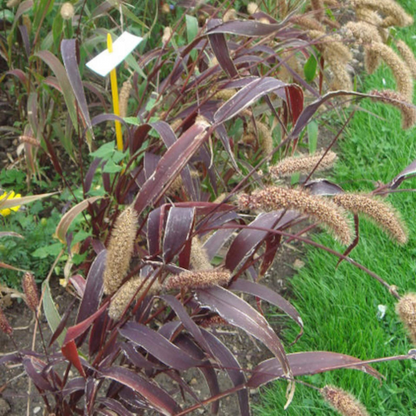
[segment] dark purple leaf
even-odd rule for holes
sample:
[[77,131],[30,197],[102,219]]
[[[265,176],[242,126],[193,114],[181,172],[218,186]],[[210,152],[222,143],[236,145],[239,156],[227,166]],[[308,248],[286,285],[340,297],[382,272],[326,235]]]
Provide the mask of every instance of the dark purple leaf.
[[216,124],[220,124],[232,118],[251,105],[263,96],[270,92],[282,89],[288,85],[285,83],[274,78],[268,77],[264,77],[253,81],[239,91],[231,98],[222,105],[217,111],[214,116],[214,120]]
[[285,299],[280,295],[268,288],[264,286],[257,283],[248,281],[248,280],[239,279],[233,283],[229,288],[229,290],[241,292],[249,294],[262,299],[276,306],[284,312],[294,320],[300,327],[301,331],[297,338],[299,338],[303,333],[303,322],[299,314],[295,308]]
[[143,210],[153,204],[156,200],[160,198],[176,177],[186,165],[195,152],[196,152],[208,136],[206,132],[208,128],[208,124],[203,122],[197,122],[182,135],[166,152],[160,161],[154,174],[146,181],[136,198],[134,205],[138,214],[142,214]]
[[[367,364],[360,365],[361,360],[347,355],[337,353],[321,351],[315,352],[304,352],[286,355],[292,370],[293,376],[311,375],[346,367],[362,371],[371,375],[381,380],[382,376],[377,371]],[[252,376],[246,385],[250,388],[257,388],[269,382],[282,377],[283,373],[280,363],[277,359],[273,358],[262,362],[255,368]],[[356,363],[356,366],[350,366]]]
[[147,222],[147,231],[148,249],[151,256],[155,255],[161,251],[161,243],[162,233],[164,218],[164,212],[160,207],[150,212]]
[[202,362],[194,359],[184,353],[176,346],[159,333],[141,324],[133,322],[127,322],[123,327],[119,329],[119,333],[126,338],[143,348],[160,361],[173,368],[178,370],[183,371],[193,367],[200,366]]
[[208,259],[211,261],[221,248],[229,239],[236,230],[230,229],[220,229],[213,234],[205,243],[203,247],[207,254]]
[[189,238],[193,227],[195,212],[195,208],[183,208],[171,207],[169,211],[166,223],[163,246],[163,258],[165,263],[169,263],[173,258],[181,250],[185,243]]
[[416,160],[415,160],[402,171],[391,181],[389,185],[391,189],[396,189],[406,178],[414,176],[416,172]]
[[96,257],[90,268],[87,278],[85,292],[80,305],[76,322],[77,324],[83,321],[97,311],[102,296],[103,284],[103,275],[106,264],[106,250],[102,250]]
[[282,365],[287,376],[291,375],[289,366],[284,349],[279,339],[268,323],[265,318],[261,315],[246,302],[232,293],[228,290],[218,286],[205,289],[200,289],[196,291],[195,296],[200,304],[216,312],[230,324],[242,329],[264,343],[277,358]]
[[329,196],[339,194],[344,192],[342,188],[338,185],[334,183],[327,180],[314,180],[312,181],[308,181],[304,186],[312,195]]
[[214,355],[208,344],[203,336],[199,327],[189,316],[186,310],[182,304],[174,297],[170,295],[164,295],[159,297],[169,304],[176,314],[181,321],[186,330],[191,334],[200,347],[204,349],[206,353],[212,356]]
[[261,23],[257,21],[242,21],[238,20],[224,23],[223,24],[221,20],[217,20],[218,23],[212,26],[206,33],[208,35],[219,33],[225,33],[238,35],[250,37],[259,36],[267,36],[280,30],[284,26],[281,24],[273,24]]
[[16,363],[20,363],[22,360],[22,356],[18,353],[13,353],[5,355],[4,356],[0,358],[0,365],[2,365],[9,362]]
[[[35,385],[40,389],[46,391],[54,391],[54,389],[48,380],[43,376],[41,372],[38,372],[36,368],[35,367],[33,360],[36,360],[33,358],[26,358],[24,359],[23,360],[23,366],[27,374],[32,380]],[[39,362],[37,362],[37,366],[39,369]]]
[[[226,39],[223,33],[218,33],[214,34],[209,34],[208,36],[212,50],[217,58],[218,62],[224,71],[228,74],[230,78],[237,77],[238,73],[230,56]],[[210,19],[207,24],[207,33],[212,28],[222,23],[220,19]]]
[[113,366],[100,372],[105,377],[116,381],[132,389],[137,392],[147,400],[152,406],[157,411],[164,415],[172,415],[181,411],[180,406],[173,400],[169,394],[154,383],[151,383],[138,374],[131,371],[126,368]]
[[[204,365],[199,368],[205,379],[208,385],[212,397],[220,393],[220,389],[217,376],[215,371],[208,360],[203,361]],[[205,360],[205,355],[187,336],[181,335],[175,340],[175,344],[185,351],[190,355],[197,359],[201,360]],[[211,406],[211,414],[217,414],[219,409],[219,401],[214,401]]]
[[85,292],[86,282],[84,278],[80,275],[79,274],[72,276],[69,280],[78,295],[81,299],[83,297]]
[[29,59],[30,53],[30,45],[28,33],[27,29],[25,25],[19,25],[19,29],[22,39],[26,55]]
[[64,64],[68,77],[70,83],[82,114],[85,124],[88,128],[92,127],[88,109],[88,105],[86,99],[78,66],[77,58],[76,53],[76,39],[63,39],[61,43],[61,52]]
[[13,237],[20,238],[24,239],[25,238],[21,235],[17,233],[10,231],[3,231],[1,232],[0,233],[0,238],[5,237]]
[[84,390],[85,388],[85,379],[81,377],[77,377],[67,382],[67,383],[62,391],[62,396],[64,397],[78,391]]
[[61,320],[53,334],[49,343],[49,347],[53,344],[62,333],[64,331],[67,322],[71,313],[76,299],[73,299],[72,301],[65,310],[65,312],[63,315]]
[[134,416],[134,414],[129,411],[117,400],[116,400],[109,398],[99,399],[99,403],[103,404],[105,407],[111,410],[120,416]]
[[91,187],[92,183],[96,170],[100,164],[101,160],[100,158],[96,158],[91,164],[85,176],[84,183],[84,188],[86,193],[88,193]]
[[122,343],[120,346],[128,360],[136,367],[151,371],[155,369],[163,369],[167,367],[150,362],[144,356],[138,352],[134,346],[130,343]]
[[287,98],[288,105],[291,111],[292,116],[293,124],[295,124],[303,110],[304,101],[304,97],[303,92],[301,88],[297,86],[291,86],[286,88],[288,99]]
[[[217,359],[223,367],[224,367],[234,386],[242,385],[246,383],[246,378],[244,373],[242,370],[240,365],[235,357],[232,353],[219,339],[209,332],[203,329],[201,329],[204,336],[214,352]],[[241,416],[249,416],[250,414],[248,389],[242,389],[237,392]]]

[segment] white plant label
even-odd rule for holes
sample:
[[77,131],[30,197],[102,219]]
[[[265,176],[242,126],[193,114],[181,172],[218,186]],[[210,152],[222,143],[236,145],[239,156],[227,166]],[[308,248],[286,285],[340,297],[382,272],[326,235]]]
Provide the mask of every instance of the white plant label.
[[86,64],[88,68],[103,77],[107,75],[129,55],[138,45],[143,39],[143,38],[133,35],[127,32],[123,32],[121,36],[112,43],[113,51],[111,53],[106,49]]

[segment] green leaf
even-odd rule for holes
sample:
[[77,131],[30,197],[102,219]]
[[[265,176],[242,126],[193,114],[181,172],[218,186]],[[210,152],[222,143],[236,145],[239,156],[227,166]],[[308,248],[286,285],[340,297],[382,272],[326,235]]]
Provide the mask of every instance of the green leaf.
[[53,41],[55,49],[58,50],[60,42],[63,29],[63,19],[60,13],[57,13],[56,17],[54,19],[52,26]]
[[60,243],[56,243],[48,246],[41,247],[34,251],[32,254],[33,257],[43,259],[49,256],[51,256],[55,257],[59,254],[63,247],[64,246]]
[[[43,300],[43,308],[47,322],[53,334],[58,327],[61,321],[61,317],[55,305],[55,303],[52,297],[48,281],[45,280],[42,286],[43,291],[44,295]],[[60,346],[62,346],[65,338],[66,332],[65,328],[57,339]]]
[[122,160],[127,156],[127,152],[124,153],[120,151],[116,150],[113,155],[111,159],[114,163],[118,163]]
[[311,121],[307,126],[308,140],[308,141],[309,150],[310,154],[316,153],[315,152],[317,148],[318,134],[318,125],[315,121]]
[[104,173],[115,173],[119,172],[123,170],[123,167],[115,163],[114,162],[113,160],[109,160],[106,164],[103,170]]
[[104,160],[108,160],[111,158],[115,151],[115,141],[110,141],[112,142],[106,143],[103,145],[98,149],[89,155],[95,158],[100,158]]
[[194,16],[186,15],[186,21],[187,37],[188,43],[190,43],[196,38],[198,31],[198,21]]
[[141,124],[137,117],[125,117],[123,118],[126,123],[137,126],[140,126]]
[[314,79],[316,75],[317,65],[317,61],[314,55],[311,55],[304,65],[304,70],[305,80],[308,82],[312,82]]

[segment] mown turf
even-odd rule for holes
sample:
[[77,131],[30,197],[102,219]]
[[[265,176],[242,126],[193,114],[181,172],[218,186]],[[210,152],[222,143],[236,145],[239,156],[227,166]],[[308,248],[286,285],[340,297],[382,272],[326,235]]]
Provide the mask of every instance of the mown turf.
[[[293,303],[298,309],[305,323],[305,335],[293,348],[287,348],[288,352],[324,350],[354,355],[362,359],[403,354],[412,348],[395,313],[395,300],[377,281],[345,262],[335,271],[337,259],[321,250],[308,248],[306,265],[291,281],[294,293]],[[390,107],[366,101],[361,106],[367,110],[378,115],[383,121],[363,111],[357,114],[340,145],[340,159],[332,178],[347,190],[371,190],[375,181],[387,182],[416,158],[416,129],[405,132],[401,130],[401,118],[399,113]],[[369,375],[353,370],[343,370],[301,379],[320,387],[330,383],[352,392],[363,402],[371,415],[384,416],[416,416],[416,361],[383,363],[375,366],[386,378],[382,386]],[[351,257],[378,274],[387,281],[398,286],[401,293],[409,291],[416,292],[416,193],[398,193],[389,196],[389,200],[401,211],[403,219],[409,224],[410,240],[406,246],[401,247],[388,239],[386,235],[370,223],[362,220],[360,226],[361,240]],[[264,416],[278,414],[293,415],[336,415],[320,398],[318,391],[299,385],[292,405],[287,411],[283,410],[286,383],[281,382],[271,385],[263,392],[261,406],[256,408],[256,414]],[[375,74],[360,81],[362,91],[394,87],[394,80],[389,70],[384,66]],[[416,28],[401,29],[398,35],[416,52]],[[409,13],[416,16],[416,1],[406,0],[400,2]],[[340,249],[327,235],[321,234],[316,239],[327,246]],[[387,306],[386,315],[382,319],[377,315],[379,305]],[[412,180],[403,184],[401,188],[416,187],[416,182]],[[294,331],[287,330],[284,338],[293,337]]]

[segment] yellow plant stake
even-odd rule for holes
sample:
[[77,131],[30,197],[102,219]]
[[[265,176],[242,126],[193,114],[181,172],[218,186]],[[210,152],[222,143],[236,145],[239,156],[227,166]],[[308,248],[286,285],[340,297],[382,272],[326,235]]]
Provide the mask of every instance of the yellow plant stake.
[[[111,85],[113,105],[114,114],[120,117],[119,103],[118,92],[117,77],[116,68],[113,68],[110,73]],[[117,148],[119,151],[123,151],[123,139],[122,134],[121,125],[119,121],[115,121]],[[109,53],[113,53],[112,38],[109,32],[107,35],[107,48]]]

